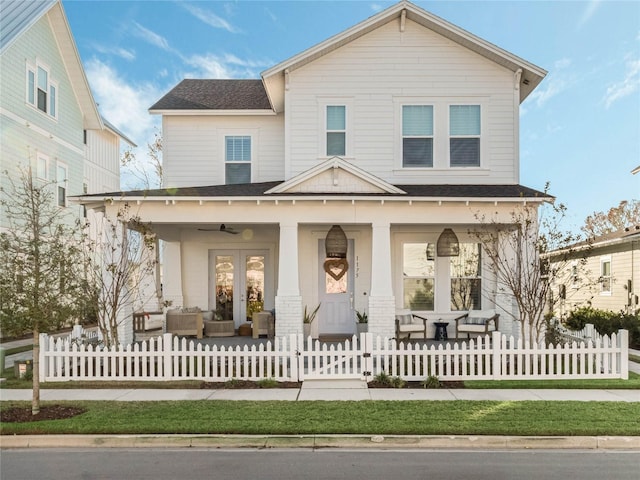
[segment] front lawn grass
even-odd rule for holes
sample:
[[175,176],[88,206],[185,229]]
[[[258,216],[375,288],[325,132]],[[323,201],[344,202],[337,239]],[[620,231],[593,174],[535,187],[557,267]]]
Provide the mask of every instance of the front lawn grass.
[[[116,402],[110,401],[54,402],[86,408],[85,413],[70,419],[20,423],[0,423],[1,435],[24,434],[234,434],[257,435],[369,434],[388,435],[532,435],[540,436],[579,435],[614,435],[633,436],[640,435],[640,404],[621,402],[473,401],[303,401],[297,402],[275,401],[205,401]],[[29,402],[0,402],[1,409],[17,406],[26,406]]]

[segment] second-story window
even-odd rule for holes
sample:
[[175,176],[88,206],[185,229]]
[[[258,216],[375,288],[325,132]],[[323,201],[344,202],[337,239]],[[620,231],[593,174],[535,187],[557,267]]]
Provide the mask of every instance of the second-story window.
[[225,184],[242,184],[251,183],[251,136],[225,136]]
[[450,167],[480,167],[480,148],[481,116],[480,105],[450,105],[449,115],[450,153]]
[[50,77],[49,71],[45,67],[38,65],[34,67],[28,64],[27,69],[27,100],[29,104],[41,111],[55,118],[57,117],[57,84]]
[[328,105],[326,108],[326,152],[327,156],[346,156],[346,107],[343,105]]
[[49,169],[48,167],[49,159],[44,155],[38,153],[37,157],[36,174],[37,178],[43,180],[48,180],[48,173]]
[[402,163],[403,167],[433,167],[433,106],[429,105],[404,105],[402,108]]

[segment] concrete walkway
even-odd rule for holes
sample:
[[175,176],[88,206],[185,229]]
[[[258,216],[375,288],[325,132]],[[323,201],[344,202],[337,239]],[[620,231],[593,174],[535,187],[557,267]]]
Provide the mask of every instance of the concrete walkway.
[[[442,401],[447,400],[492,401],[595,401],[618,402],[640,402],[640,390],[527,389],[369,389],[364,382],[340,381],[322,381],[322,385],[314,381],[304,382],[302,388],[272,389],[89,389],[41,389],[40,396],[42,401],[82,400],[105,401],[217,400],[286,401],[353,401],[376,400],[403,401]],[[0,389],[0,401],[31,401],[32,393],[31,389]]]

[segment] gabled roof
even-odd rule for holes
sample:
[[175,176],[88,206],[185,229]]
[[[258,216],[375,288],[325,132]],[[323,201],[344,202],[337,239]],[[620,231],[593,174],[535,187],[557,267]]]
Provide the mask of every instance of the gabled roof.
[[[357,184],[357,193],[375,193],[402,194],[406,193],[399,188],[388,183],[339,157],[333,157],[265,192],[267,194],[320,192],[325,193],[354,193],[354,185]],[[323,174],[328,172],[331,178],[325,179]],[[321,180],[314,183],[314,179]],[[343,172],[347,175],[341,174]]]
[[233,110],[267,110],[272,111],[271,106],[262,81],[253,79],[230,80],[226,79],[185,79],[172,89],[149,109],[151,113],[157,113],[162,111],[199,110],[209,111],[214,110],[228,111]]
[[82,111],[86,128],[102,130],[103,125],[92,94],[65,14],[60,0],[32,1],[16,0],[9,1],[1,0],[0,5],[0,54],[2,54],[15,43],[15,41],[45,15],[49,16],[53,33],[57,41],[58,48],[73,88],[73,92]]
[[21,34],[37,22],[41,16],[42,16],[57,3],[57,0],[30,1],[18,0],[3,0],[0,4],[0,54],[4,52]]
[[524,101],[547,74],[545,70],[526,61],[482,39],[447,21],[420,8],[408,1],[404,0],[354,26],[290,58],[263,72],[262,75],[270,100],[276,111],[282,111],[284,103],[284,75],[286,71],[293,71],[345,45],[393,20],[405,21],[409,19],[514,72],[522,71],[520,78],[520,102]]
[[270,193],[277,187],[287,182],[279,181],[259,183],[170,188],[113,192],[85,195],[78,197],[81,203],[111,198],[116,199],[153,199],[165,201],[180,198],[185,198],[205,200],[248,199],[252,200],[261,199],[266,201],[280,198],[295,199],[315,198],[338,199],[385,199],[437,201],[473,201],[474,199],[486,201],[546,201],[554,198],[545,193],[520,185],[391,185],[401,193],[389,192],[376,193],[364,192],[348,193],[340,192],[332,193],[320,192]]

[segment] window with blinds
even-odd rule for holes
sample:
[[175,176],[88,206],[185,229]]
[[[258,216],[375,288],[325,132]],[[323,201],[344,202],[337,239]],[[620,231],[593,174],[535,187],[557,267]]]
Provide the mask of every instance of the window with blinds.
[[404,105],[402,108],[402,163],[403,167],[433,167],[433,106],[429,105]]
[[480,145],[481,123],[481,113],[479,105],[450,105],[449,117],[450,123],[449,127],[450,139],[450,166],[455,167],[480,167]]
[[225,136],[225,184],[242,184],[251,183],[251,136]]

